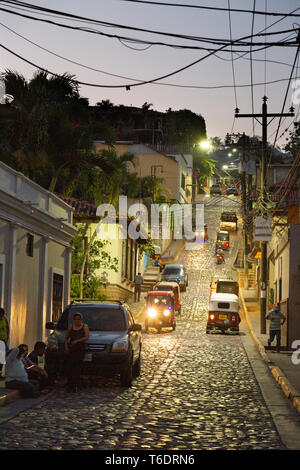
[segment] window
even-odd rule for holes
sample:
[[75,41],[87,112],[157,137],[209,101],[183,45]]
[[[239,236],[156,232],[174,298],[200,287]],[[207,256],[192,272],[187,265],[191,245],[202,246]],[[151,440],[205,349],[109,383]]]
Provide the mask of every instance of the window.
[[185,175],[183,172],[181,175],[181,187],[184,191],[185,190],[186,180]]
[[220,302],[219,304],[218,302],[218,308],[223,309],[229,309],[230,305],[229,303],[225,303],[224,301],[224,303]]
[[34,241],[34,236],[28,233],[27,235],[26,252],[27,256],[33,257]]
[[63,276],[55,273],[53,273],[52,297],[52,320],[53,322],[57,322],[61,314],[62,309],[63,291]]
[[125,321],[125,316],[123,310],[119,308],[112,308],[108,306],[103,307],[99,306],[91,307],[87,305],[79,306],[77,305],[72,307],[69,311],[68,315],[68,319],[69,327],[73,322],[73,317],[76,312],[78,312],[82,315],[84,324],[85,322],[91,331],[125,331],[128,327]]

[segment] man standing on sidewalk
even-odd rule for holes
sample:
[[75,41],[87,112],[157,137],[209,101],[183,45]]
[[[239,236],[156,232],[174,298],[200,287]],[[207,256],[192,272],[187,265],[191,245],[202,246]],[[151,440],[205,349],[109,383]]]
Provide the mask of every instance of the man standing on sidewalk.
[[271,311],[266,315],[266,319],[270,320],[270,336],[268,340],[268,346],[270,346],[276,335],[277,345],[276,343],[276,348],[278,353],[280,352],[281,336],[281,327],[284,323],[286,319],[285,315],[281,312],[279,306],[275,305]]
[[141,287],[143,280],[143,276],[142,278],[140,271],[135,277],[134,281],[135,285],[135,302],[137,301],[137,297],[138,297],[138,301],[140,301]]

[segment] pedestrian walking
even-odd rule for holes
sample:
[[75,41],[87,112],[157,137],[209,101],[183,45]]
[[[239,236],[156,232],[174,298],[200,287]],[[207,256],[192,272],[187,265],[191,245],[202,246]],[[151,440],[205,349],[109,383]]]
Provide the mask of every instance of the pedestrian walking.
[[77,391],[80,384],[80,377],[82,365],[85,353],[85,343],[89,338],[89,330],[88,325],[84,324],[82,316],[80,313],[75,313],[73,317],[73,325],[69,327],[66,333],[65,338],[65,351],[67,355],[66,362],[66,374],[68,379],[67,388],[68,391]]
[[[7,353],[9,349],[8,349],[9,331],[9,324],[7,319],[5,315],[5,310],[2,308],[0,308],[0,341],[3,341],[5,346],[5,352]],[[2,371],[3,365],[4,364],[0,363],[0,380],[4,380],[6,378],[2,376]]]
[[135,285],[135,294],[134,292],[135,298],[135,302],[137,301],[137,297],[138,297],[138,301],[140,301],[141,289],[141,288],[143,281],[143,277],[142,277],[140,272],[139,271],[137,275],[135,275],[134,283]]
[[266,319],[270,320],[269,337],[268,342],[268,346],[270,346],[276,336],[276,349],[278,353],[280,352],[281,338],[281,326],[285,323],[286,319],[285,315],[281,312],[280,311],[279,305],[275,305],[271,311],[266,315]]
[[34,380],[29,380],[29,378],[22,359],[26,356],[26,349],[21,344],[20,346],[12,349],[9,353],[6,359],[6,377],[5,386],[10,389],[19,390],[23,398],[36,398],[40,396],[39,389],[39,383]]

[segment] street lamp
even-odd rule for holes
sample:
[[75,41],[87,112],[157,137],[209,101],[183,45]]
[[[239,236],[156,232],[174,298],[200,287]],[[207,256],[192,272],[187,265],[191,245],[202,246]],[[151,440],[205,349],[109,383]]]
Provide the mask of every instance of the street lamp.
[[200,145],[200,147],[204,150],[208,150],[212,149],[212,147],[211,143],[207,140],[202,140],[204,141],[201,141],[199,145]]

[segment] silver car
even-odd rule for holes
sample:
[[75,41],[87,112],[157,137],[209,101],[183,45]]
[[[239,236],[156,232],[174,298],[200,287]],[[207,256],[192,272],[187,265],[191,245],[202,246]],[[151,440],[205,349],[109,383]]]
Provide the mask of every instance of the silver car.
[[162,273],[161,280],[164,281],[176,282],[180,285],[180,289],[185,292],[188,285],[188,275],[184,268],[185,267],[181,264],[167,264],[164,269]]

